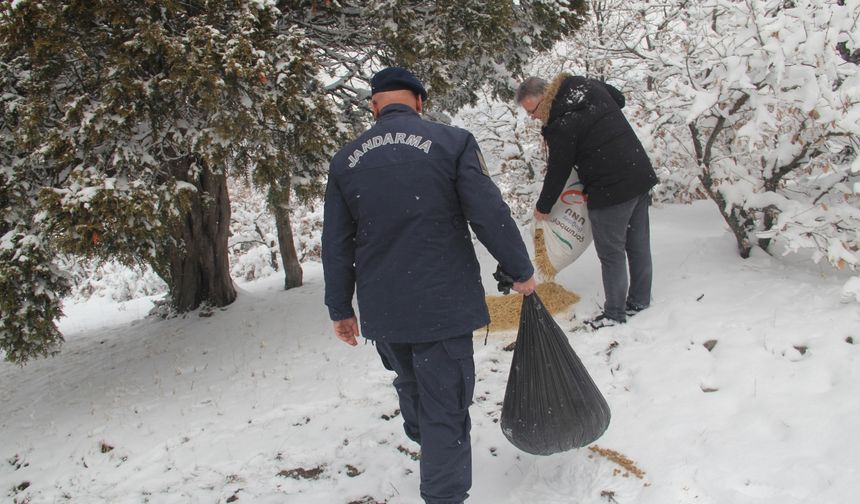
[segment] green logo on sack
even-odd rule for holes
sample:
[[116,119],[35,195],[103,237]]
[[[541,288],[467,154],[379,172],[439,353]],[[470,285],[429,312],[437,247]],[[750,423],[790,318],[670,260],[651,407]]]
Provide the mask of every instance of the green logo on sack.
[[573,249],[572,244],[568,241],[563,238],[554,230],[552,230],[552,232],[561,242],[565,244],[568,248]]

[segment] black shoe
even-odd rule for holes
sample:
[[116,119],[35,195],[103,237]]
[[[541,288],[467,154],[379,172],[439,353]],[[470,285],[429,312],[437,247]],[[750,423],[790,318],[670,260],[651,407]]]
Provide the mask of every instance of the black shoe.
[[631,317],[635,315],[641,311],[647,308],[633,304],[628,302],[625,307],[625,312],[627,317]]
[[606,327],[611,327],[619,325],[625,322],[620,321],[610,318],[604,314],[601,314],[593,319],[587,320],[584,323],[590,327],[595,330]]

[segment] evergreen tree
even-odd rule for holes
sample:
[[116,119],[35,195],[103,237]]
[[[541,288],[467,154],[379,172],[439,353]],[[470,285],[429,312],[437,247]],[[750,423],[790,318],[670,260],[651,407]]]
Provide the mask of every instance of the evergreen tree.
[[[230,205],[225,179],[237,175],[267,190],[277,224],[288,289],[302,283],[289,223],[290,194],[305,198],[318,195],[330,152],[370,118],[364,114],[367,80],[374,70],[391,63],[409,66],[424,78],[434,97],[431,107],[450,111],[475,100],[477,90],[486,85],[496,93],[509,96],[512,81],[535,50],[545,49],[575,26],[584,1],[420,1],[130,0],[32,0],[0,5],[0,41],[3,112],[0,187],[2,210],[0,281],[4,282],[2,345],[8,359],[19,361],[55,350],[61,338],[54,324],[67,283],[51,264],[57,250],[89,258],[147,264],[167,283],[173,308],[184,312],[205,303],[224,307],[236,298],[227,258]],[[6,296],[8,284],[25,296]]]
[[[25,2],[2,6],[2,33],[4,117],[3,131],[3,282],[19,285],[3,300],[3,345],[7,359],[20,361],[55,348],[60,339],[56,330],[39,330],[39,324],[52,323],[59,314],[57,298],[63,293],[61,276],[48,283],[54,248],[89,257],[148,263],[167,282],[173,307],[184,312],[206,302],[220,307],[233,301],[236,294],[228,269],[226,238],[231,215],[226,186],[227,173],[284,171],[294,159],[321,161],[333,143],[328,131],[335,130],[335,116],[315,76],[317,69],[301,29],[281,29],[279,11],[261,2],[147,2],[112,0],[101,2]],[[53,297],[40,305],[10,294],[43,290]],[[39,316],[29,316],[24,324],[15,319],[33,306],[43,306]],[[38,339],[44,346],[22,346],[17,342]],[[22,258],[35,265],[24,268]],[[22,197],[31,207],[20,207]]]

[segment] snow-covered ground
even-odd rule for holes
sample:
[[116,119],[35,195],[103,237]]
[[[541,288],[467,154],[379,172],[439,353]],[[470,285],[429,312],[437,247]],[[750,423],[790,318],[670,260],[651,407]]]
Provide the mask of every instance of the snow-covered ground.
[[[0,502],[37,503],[222,503],[227,502],[321,504],[419,503],[417,446],[403,436],[395,393],[372,345],[346,346],[332,336],[323,303],[322,271],[318,263],[305,264],[305,287],[283,292],[279,275],[242,285],[235,304],[206,318],[193,314],[170,320],[144,319],[152,300],[140,299],[119,304],[103,300],[68,306],[61,327],[68,339],[60,355],[21,367],[0,363]],[[471,503],[819,504],[856,502],[860,484],[860,303],[839,301],[847,275],[789,257],[771,257],[759,251],[746,261],[737,257],[734,241],[711,202],[652,209],[652,239],[656,273],[653,306],[621,327],[567,334],[612,408],[612,423],[595,450],[582,449],[542,458],[522,453],[505,441],[497,422],[512,354],[502,349],[516,334],[475,335],[478,384],[472,409],[474,476]],[[562,285],[582,296],[582,302],[556,320],[566,331],[597,310],[602,297],[597,259],[592,248],[557,278]],[[494,263],[482,253],[487,290],[492,293]]]

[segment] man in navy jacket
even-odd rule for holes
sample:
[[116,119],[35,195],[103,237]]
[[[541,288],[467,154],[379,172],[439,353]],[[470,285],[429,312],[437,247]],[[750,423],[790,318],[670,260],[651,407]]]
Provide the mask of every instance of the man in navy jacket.
[[[529,295],[534,289],[533,267],[517,227],[499,191],[490,178],[477,142],[468,131],[423,120],[419,115],[428,93],[413,74],[394,66],[377,73],[371,81],[372,107],[376,124],[337,153],[331,161],[325,201],[322,252],[326,288],[325,299],[337,338],[353,346],[360,333],[375,342],[385,367],[398,373],[394,383],[399,397],[406,435],[421,445],[421,495],[428,504],[463,503],[471,486],[470,421],[468,411],[474,390],[473,331],[490,323],[470,228],[514,281],[514,290]],[[360,317],[360,328],[351,302],[356,292]]]

